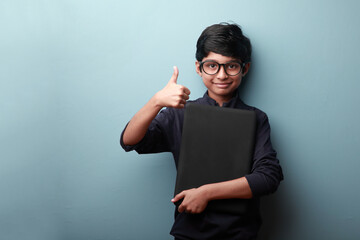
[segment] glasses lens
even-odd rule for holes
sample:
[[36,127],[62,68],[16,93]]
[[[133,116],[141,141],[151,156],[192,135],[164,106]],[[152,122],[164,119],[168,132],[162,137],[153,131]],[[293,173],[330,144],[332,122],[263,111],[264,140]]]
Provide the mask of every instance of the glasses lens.
[[241,69],[241,64],[237,62],[230,62],[225,65],[226,71],[227,74],[230,75],[236,75],[240,73]]
[[203,62],[203,69],[206,74],[213,75],[217,73],[218,73],[220,66],[224,66],[224,71],[225,69],[226,74],[233,76],[238,74],[241,72],[241,68],[242,68],[241,64],[237,62],[229,62],[225,64],[221,64],[221,65],[219,63],[212,61],[206,61],[208,62]]
[[219,68],[219,67],[218,63],[209,61],[210,62],[204,62],[203,65],[203,69],[205,73],[210,74],[216,74]]

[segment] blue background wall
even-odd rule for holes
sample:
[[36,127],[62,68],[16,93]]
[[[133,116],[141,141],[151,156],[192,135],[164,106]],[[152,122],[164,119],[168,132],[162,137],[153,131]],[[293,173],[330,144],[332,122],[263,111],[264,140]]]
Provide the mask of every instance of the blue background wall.
[[240,24],[252,41],[254,50],[252,69],[241,89],[242,98],[249,104],[257,106],[268,113],[272,127],[272,137],[284,170],[285,179],[276,194],[263,199],[264,224],[260,239],[360,239],[360,215],[359,168],[360,129],[359,125],[360,53],[359,3],[355,1],[264,1],[148,1],[22,0],[0,0],[0,239],[15,240],[84,239],[171,239],[168,234],[173,220],[173,207],[170,202],[175,179],[175,168],[170,154],[141,155],[123,152],[118,143],[120,133],[129,119],[151,96],[168,82],[174,64],[180,68],[179,83],[190,87],[192,100],[202,95],[205,89],[194,68],[195,42],[205,26],[230,20]]

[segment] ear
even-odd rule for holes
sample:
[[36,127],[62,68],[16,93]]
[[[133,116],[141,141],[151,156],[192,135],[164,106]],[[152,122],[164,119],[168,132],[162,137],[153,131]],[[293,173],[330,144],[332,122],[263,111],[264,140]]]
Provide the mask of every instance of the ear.
[[202,75],[200,68],[200,62],[198,61],[196,61],[195,64],[196,69],[195,69],[199,76],[203,76]]
[[247,62],[243,68],[242,74],[243,78],[248,72],[250,68],[251,63],[249,61],[248,64]]

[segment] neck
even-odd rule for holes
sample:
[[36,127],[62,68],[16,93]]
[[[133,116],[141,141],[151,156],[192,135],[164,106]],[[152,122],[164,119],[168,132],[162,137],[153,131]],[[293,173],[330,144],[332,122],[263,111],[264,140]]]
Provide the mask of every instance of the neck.
[[220,107],[222,107],[224,103],[228,102],[237,94],[235,93],[231,94],[233,95],[227,96],[215,96],[215,97],[208,93],[210,98],[211,98],[217,102]]

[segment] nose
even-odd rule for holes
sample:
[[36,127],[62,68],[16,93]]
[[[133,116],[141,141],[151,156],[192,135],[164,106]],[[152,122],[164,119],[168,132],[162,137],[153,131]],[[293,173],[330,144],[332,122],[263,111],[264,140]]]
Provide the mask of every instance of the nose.
[[219,72],[217,74],[217,78],[220,79],[227,79],[228,77],[228,76],[225,70],[225,66],[223,65],[218,66],[220,67]]

